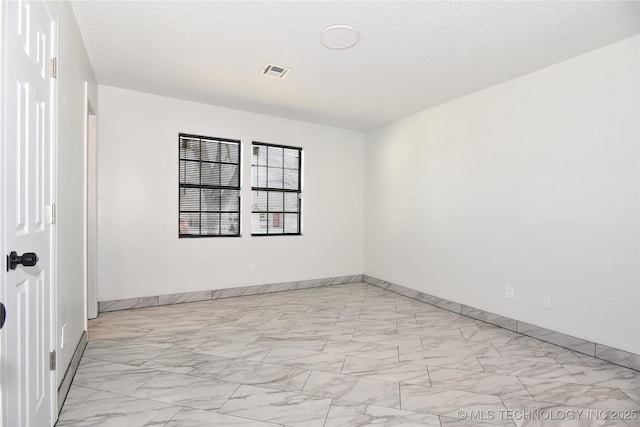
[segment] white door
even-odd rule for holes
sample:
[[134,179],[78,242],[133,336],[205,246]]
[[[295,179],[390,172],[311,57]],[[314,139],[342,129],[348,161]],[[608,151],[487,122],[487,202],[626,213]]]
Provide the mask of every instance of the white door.
[[47,220],[47,206],[51,204],[53,186],[52,163],[55,87],[51,74],[51,60],[55,46],[55,24],[44,2],[10,1],[5,3],[3,44],[3,90],[4,132],[2,136],[4,171],[3,189],[4,197],[3,212],[4,250],[8,256],[13,250],[19,255],[32,252],[37,254],[39,260],[35,266],[18,265],[11,269],[9,259],[5,260],[2,301],[6,307],[6,323],[1,331],[3,422],[4,427],[49,427],[55,420],[55,372],[50,370],[50,352],[54,349],[53,330],[52,229]]

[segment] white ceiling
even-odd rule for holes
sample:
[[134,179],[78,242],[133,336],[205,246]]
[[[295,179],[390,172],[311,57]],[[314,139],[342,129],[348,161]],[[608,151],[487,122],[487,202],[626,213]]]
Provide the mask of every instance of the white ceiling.
[[[287,1],[72,1],[73,7],[99,83],[204,103],[354,129],[365,130],[464,95],[539,69],[631,36],[640,32],[640,2],[533,1],[529,2]],[[349,50],[330,50],[319,44],[319,32],[331,24],[348,24],[360,29],[361,41]],[[261,69],[268,62],[294,69],[284,81],[262,75]]]

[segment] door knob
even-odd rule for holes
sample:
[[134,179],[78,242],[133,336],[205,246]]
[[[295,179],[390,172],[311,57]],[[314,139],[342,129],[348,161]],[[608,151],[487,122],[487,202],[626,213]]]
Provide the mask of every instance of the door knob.
[[7,271],[16,269],[17,265],[21,264],[28,267],[35,266],[39,259],[36,253],[30,252],[24,253],[20,256],[13,250],[7,257]]
[[6,311],[5,307],[3,303],[0,303],[0,329],[2,329],[5,323],[6,317]]

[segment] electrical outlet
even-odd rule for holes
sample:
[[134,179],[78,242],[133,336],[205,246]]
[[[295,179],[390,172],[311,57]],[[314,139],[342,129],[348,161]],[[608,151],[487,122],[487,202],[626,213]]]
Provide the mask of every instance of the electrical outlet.
[[64,348],[65,340],[65,335],[66,323],[61,329],[60,345],[60,349],[62,349]]
[[544,308],[549,309],[553,308],[552,307],[552,297],[549,295],[544,295],[542,304]]
[[505,298],[510,299],[514,299],[514,288],[510,286],[506,286],[505,289]]
[[253,262],[249,262],[249,264],[248,268],[249,272],[251,272],[255,271],[255,263]]

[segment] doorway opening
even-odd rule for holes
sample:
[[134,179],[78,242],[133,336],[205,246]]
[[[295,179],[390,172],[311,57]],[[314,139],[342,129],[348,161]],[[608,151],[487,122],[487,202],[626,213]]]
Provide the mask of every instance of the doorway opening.
[[[85,265],[84,272],[86,283],[86,319],[95,319],[98,314],[97,291],[97,117],[94,106],[90,99],[88,85],[85,81],[86,116],[85,121],[85,238]],[[87,324],[85,330],[89,331]]]

